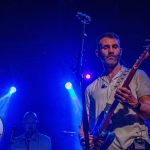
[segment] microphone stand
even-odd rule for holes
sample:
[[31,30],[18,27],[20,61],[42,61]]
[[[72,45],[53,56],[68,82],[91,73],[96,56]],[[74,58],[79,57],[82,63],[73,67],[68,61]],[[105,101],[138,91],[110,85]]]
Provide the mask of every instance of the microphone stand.
[[79,68],[80,85],[81,89],[82,99],[82,109],[83,107],[82,114],[83,127],[85,142],[85,150],[89,150],[89,125],[88,118],[86,110],[85,96],[84,91],[85,93],[84,89],[85,91],[84,82],[84,76],[83,72],[84,68],[84,58],[85,48],[84,50],[85,45],[85,41],[87,37],[87,35],[85,31],[85,29],[86,25],[90,23],[91,19],[89,15],[88,17],[87,15],[80,12],[77,12],[77,13],[76,17],[80,20],[83,25],[82,41],[82,45],[80,53]]
[[9,143],[10,141],[9,146],[9,148],[7,149],[11,150],[12,145],[14,141],[16,134],[16,128],[14,126],[12,129],[11,137]]

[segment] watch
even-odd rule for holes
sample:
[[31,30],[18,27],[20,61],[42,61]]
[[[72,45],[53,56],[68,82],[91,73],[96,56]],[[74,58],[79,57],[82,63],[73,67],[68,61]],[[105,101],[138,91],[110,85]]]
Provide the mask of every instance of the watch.
[[136,106],[134,108],[135,111],[139,112],[141,107],[141,103],[139,101]]

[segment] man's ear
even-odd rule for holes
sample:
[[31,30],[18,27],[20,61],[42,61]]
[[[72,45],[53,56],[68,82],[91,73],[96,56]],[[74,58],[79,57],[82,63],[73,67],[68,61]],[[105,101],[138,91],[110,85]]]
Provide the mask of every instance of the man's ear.
[[122,55],[122,48],[120,48],[120,58]]
[[100,50],[96,49],[95,52],[96,56],[99,57],[101,56],[101,54]]

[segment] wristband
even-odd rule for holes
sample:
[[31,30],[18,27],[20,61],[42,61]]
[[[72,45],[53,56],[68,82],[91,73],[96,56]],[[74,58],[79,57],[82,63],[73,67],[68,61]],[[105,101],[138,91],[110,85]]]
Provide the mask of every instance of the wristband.
[[141,103],[139,101],[136,106],[134,108],[135,111],[139,112],[141,107]]

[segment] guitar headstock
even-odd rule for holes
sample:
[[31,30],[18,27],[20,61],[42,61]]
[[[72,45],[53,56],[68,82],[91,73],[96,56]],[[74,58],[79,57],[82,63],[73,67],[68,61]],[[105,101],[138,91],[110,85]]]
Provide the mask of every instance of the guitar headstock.
[[136,61],[136,62],[133,66],[136,70],[140,65],[144,59],[148,58],[148,57],[150,54],[150,44],[147,45],[145,45],[144,48],[145,50],[144,51],[139,57]]
[[145,50],[149,52],[150,50],[150,39],[148,38],[146,39],[145,40],[145,45],[144,46]]
[[149,52],[150,50],[150,44],[148,44],[144,46],[145,50]]
[[148,44],[144,46],[145,50],[144,49],[145,54],[144,59],[146,59],[150,54],[150,44]]

